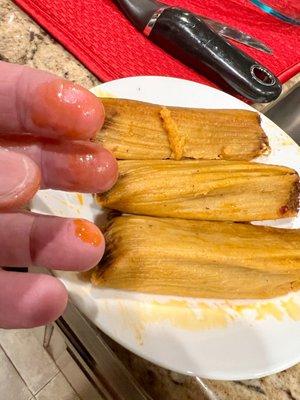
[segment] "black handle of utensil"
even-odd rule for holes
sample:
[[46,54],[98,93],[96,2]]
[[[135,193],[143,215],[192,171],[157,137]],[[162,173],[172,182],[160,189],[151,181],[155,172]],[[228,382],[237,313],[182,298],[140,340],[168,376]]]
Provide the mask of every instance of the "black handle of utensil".
[[155,43],[162,48],[195,69],[201,72],[201,65],[205,64],[217,73],[231,86],[238,92],[247,98],[256,102],[269,102],[276,99],[280,94],[282,89],[279,81],[269,70],[241,51],[227,42],[214,32],[202,21],[197,18],[194,14],[182,9],[173,7],[165,7],[156,11],[144,29],[144,33]]

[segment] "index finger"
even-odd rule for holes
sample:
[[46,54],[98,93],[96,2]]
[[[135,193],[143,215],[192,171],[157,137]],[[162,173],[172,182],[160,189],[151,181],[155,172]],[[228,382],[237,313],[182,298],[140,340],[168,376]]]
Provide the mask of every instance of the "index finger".
[[63,139],[85,140],[93,138],[104,122],[104,108],[99,99],[86,89],[78,85],[55,76],[47,72],[36,70],[23,66],[8,63],[0,61],[0,133],[31,133],[38,136]]

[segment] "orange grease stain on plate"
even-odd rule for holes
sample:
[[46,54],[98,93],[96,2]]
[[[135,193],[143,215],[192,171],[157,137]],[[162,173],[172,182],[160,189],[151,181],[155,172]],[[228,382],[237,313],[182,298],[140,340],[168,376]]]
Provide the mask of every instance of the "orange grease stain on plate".
[[101,89],[98,89],[96,93],[97,97],[104,98],[115,98],[118,96],[116,96],[111,93],[107,91],[105,91],[100,88]]
[[78,201],[81,206],[84,204],[84,199],[82,194],[78,193],[76,194],[77,198]]
[[295,143],[291,138],[287,137],[286,136],[283,140],[282,138],[281,145],[285,146],[290,145],[294,145]]
[[139,311],[140,311],[141,311],[141,314],[132,312],[132,310],[125,307],[122,301],[121,300],[118,304],[118,305],[121,311],[124,327],[126,327],[126,329],[133,330],[134,335],[136,340],[138,344],[142,346],[143,344],[143,339],[145,328],[145,322],[143,316],[143,311],[139,310],[139,306],[138,303],[134,306],[137,306]]
[[282,320],[284,316],[282,311],[279,306],[273,303],[260,303],[262,304],[256,303],[258,304],[241,305],[231,306],[232,309],[236,312],[238,316],[242,316],[242,314],[251,312],[254,313],[256,321],[257,320],[263,320],[268,317],[272,317],[280,321]]
[[288,299],[290,300],[282,301],[282,307],[283,307],[290,318],[296,321],[300,321],[300,305],[293,300],[294,299]]
[[197,307],[191,307],[186,301],[172,300],[164,304],[154,301],[143,310],[143,315],[142,317],[144,322],[159,323],[163,321],[169,321],[174,327],[190,330],[195,330],[217,328],[226,327],[232,318],[230,314],[226,310],[221,307],[213,306],[203,303],[199,303]]
[[96,226],[88,221],[81,219],[76,219],[74,220],[75,230],[75,234],[79,239],[88,244],[90,244],[94,246],[98,246],[101,244],[102,240],[102,236],[100,232]]
[[143,324],[152,323],[160,323],[167,320],[172,326],[191,331],[207,329],[225,328],[232,322],[237,319],[244,318],[247,314],[251,320],[261,321],[270,318],[272,318],[282,322],[284,318],[289,318],[295,321],[300,321],[300,305],[292,298],[288,300],[281,300],[277,302],[270,302],[230,305],[232,304],[210,304],[202,302],[192,306],[187,301],[181,300],[171,300],[165,303],[161,303],[157,301],[153,301],[145,306],[141,306],[139,314],[140,320]]

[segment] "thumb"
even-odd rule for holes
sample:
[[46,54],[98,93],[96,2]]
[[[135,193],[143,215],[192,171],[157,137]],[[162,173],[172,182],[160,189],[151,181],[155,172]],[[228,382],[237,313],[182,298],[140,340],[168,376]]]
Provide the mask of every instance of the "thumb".
[[30,158],[25,155],[12,152],[1,148],[0,151],[0,211],[10,208],[14,208],[14,209],[26,204],[33,196],[39,187],[41,178],[39,169],[35,163]]

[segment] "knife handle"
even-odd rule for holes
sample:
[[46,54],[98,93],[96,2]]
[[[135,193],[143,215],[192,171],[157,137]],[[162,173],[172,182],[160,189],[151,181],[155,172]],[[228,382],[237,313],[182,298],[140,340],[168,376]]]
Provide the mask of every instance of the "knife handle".
[[144,34],[156,44],[186,64],[199,71],[203,68],[203,64],[209,67],[222,77],[228,84],[245,97],[256,102],[269,102],[276,99],[280,95],[282,88],[280,83],[273,73],[250,57],[224,40],[193,14],[180,8],[170,7],[165,7],[157,11],[150,20],[144,30]]

